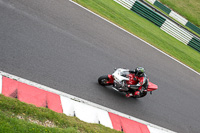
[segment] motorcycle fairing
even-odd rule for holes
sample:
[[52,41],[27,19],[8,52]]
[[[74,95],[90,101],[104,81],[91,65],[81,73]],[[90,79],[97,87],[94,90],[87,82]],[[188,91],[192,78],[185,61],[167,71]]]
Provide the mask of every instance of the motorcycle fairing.
[[153,91],[158,89],[158,86],[157,85],[152,83],[153,82],[149,82],[148,86],[147,91]]

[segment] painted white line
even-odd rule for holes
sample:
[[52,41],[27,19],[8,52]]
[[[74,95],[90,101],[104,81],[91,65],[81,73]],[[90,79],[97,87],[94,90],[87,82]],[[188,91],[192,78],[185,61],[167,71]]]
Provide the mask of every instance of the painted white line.
[[69,98],[61,95],[60,97],[61,101],[61,104],[63,109],[63,113],[67,115],[68,116],[75,116],[75,111],[73,105],[73,101]]
[[89,12],[102,19],[113,25],[127,33],[136,38],[140,40],[153,48],[165,55],[177,62],[180,63],[180,64],[194,72],[200,76],[200,73],[199,73],[193,69],[179,61],[169,55],[157,48],[145,41],[131,33],[122,28],[108,20],[93,12],[79,4],[71,0],[68,0],[71,2],[88,11]]
[[[46,91],[54,93],[60,95],[61,99],[72,99],[70,100],[76,101],[80,103],[84,103],[84,104],[92,106],[105,111],[116,114],[123,117],[133,120],[146,125],[156,129],[164,131],[168,133],[174,133],[176,132],[167,129],[150,123],[140,119],[122,113],[111,109],[97,104],[91,102],[77,97],[60,91],[56,90],[51,88],[34,82],[21,78],[17,76],[12,75],[5,72],[0,71],[0,75],[7,77],[11,79],[13,79],[26,84],[33,86]],[[69,103],[70,106],[71,107],[67,110],[64,110],[63,112],[72,116],[74,116],[74,113],[75,109],[73,107],[72,103],[68,100],[70,102],[64,105],[63,109],[67,107]]]
[[147,126],[150,132],[151,133],[169,133],[163,130],[159,130],[153,127],[149,126]]
[[2,75],[0,75],[0,95],[2,92]]

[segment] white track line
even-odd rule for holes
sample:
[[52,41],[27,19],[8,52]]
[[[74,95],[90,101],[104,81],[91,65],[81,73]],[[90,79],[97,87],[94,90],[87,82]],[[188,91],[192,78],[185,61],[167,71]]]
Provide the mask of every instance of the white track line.
[[194,72],[200,76],[200,73],[199,73],[193,69],[186,65],[174,58],[164,52],[157,48],[145,41],[131,33],[122,28],[108,20],[93,12],[79,4],[71,0],[68,0],[71,2],[88,11],[89,12],[102,19],[113,25],[127,33],[136,38],[140,40],[148,45],[162,53],[170,58],[184,66]]

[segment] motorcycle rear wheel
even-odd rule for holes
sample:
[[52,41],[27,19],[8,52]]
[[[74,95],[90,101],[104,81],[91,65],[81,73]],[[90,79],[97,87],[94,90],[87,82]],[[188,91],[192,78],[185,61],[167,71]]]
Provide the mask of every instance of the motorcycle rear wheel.
[[98,83],[103,86],[106,86],[111,85],[113,84],[107,83],[109,80],[109,79],[108,75],[104,75],[98,78]]

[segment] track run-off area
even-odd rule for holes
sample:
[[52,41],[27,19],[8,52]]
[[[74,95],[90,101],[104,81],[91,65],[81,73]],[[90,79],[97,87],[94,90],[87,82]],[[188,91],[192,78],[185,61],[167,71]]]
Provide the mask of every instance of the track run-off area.
[[[200,78],[199,74],[191,70],[142,41],[82,8],[67,0],[33,0],[0,0],[0,70],[29,80],[58,90],[92,102],[149,122],[174,131],[184,133],[196,133],[200,131],[200,108],[199,104],[200,100]],[[159,89],[152,94],[140,99],[127,98],[122,94],[110,89],[98,85],[97,80],[99,76],[113,72],[114,68],[120,67],[132,69],[138,66],[142,66],[146,69],[146,73],[152,83],[158,84]]]

